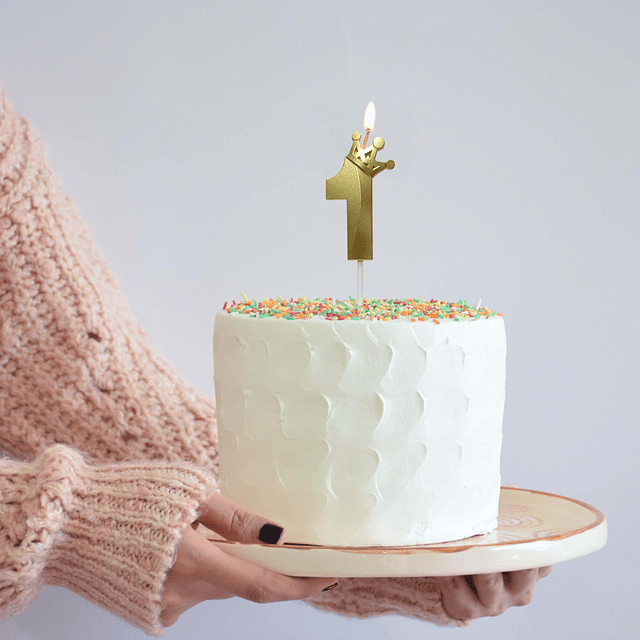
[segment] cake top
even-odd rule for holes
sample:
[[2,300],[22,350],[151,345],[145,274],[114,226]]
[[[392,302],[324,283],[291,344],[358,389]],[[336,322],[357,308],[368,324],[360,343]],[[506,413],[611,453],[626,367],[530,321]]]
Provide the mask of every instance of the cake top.
[[462,300],[457,303],[450,303],[445,301],[417,299],[365,299],[360,306],[352,296],[345,300],[339,300],[332,298],[318,298],[312,299],[302,298],[286,300],[280,297],[276,299],[271,298],[260,301],[248,298],[242,293],[243,300],[229,304],[225,302],[222,310],[228,313],[237,313],[259,318],[271,317],[291,320],[323,317],[327,320],[373,320],[386,321],[406,318],[412,322],[421,321],[431,321],[439,325],[441,320],[474,320],[492,317],[501,314],[483,307],[475,307]]

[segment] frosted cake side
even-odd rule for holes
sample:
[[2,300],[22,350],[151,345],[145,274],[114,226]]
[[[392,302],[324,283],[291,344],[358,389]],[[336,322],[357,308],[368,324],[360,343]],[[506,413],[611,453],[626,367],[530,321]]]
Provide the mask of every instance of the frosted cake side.
[[502,316],[464,305],[469,311],[425,316],[421,322],[407,314],[386,320],[346,317],[341,322],[316,313],[305,317],[261,315],[254,300],[255,313],[224,310],[216,315],[214,334],[214,371],[220,456],[220,492],[247,509],[285,526],[288,542],[339,546],[416,545],[454,540],[492,531],[497,527],[505,379],[506,341]]

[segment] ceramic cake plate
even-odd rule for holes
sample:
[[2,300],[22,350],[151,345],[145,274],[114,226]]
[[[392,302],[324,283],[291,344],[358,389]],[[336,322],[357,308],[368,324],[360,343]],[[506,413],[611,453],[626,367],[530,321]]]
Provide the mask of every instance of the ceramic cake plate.
[[227,553],[260,566],[286,575],[313,577],[399,577],[465,575],[512,571],[545,566],[576,558],[596,551],[605,545],[607,537],[607,525],[604,515],[594,507],[574,499],[537,491],[502,486],[500,496],[498,526],[494,532],[451,542],[416,546],[396,547],[340,547],[288,544],[276,546],[256,544],[249,545],[221,540],[201,525],[198,530]]

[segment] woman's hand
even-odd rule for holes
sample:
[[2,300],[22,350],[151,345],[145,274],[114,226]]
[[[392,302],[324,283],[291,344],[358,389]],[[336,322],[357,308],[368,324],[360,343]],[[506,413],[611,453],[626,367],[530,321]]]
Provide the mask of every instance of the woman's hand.
[[511,606],[522,606],[530,603],[532,599],[536,582],[541,578],[550,574],[552,570],[551,566],[539,568],[503,573],[481,574],[470,576],[460,576],[441,578],[441,587],[443,594],[443,606],[445,610],[451,617],[459,619],[472,619],[480,617],[500,615]]
[[216,493],[202,505],[202,514],[192,526],[185,528],[178,550],[176,561],[168,573],[163,592],[163,607],[160,618],[162,625],[167,626],[174,624],[183,612],[204,600],[223,599],[238,596],[254,602],[263,603],[301,599],[317,595],[330,587],[337,586],[337,580],[328,578],[297,578],[285,576],[262,568],[227,554],[194,530],[199,522],[228,540],[249,543],[267,542],[273,544],[281,544],[283,540],[282,529],[262,518],[248,512],[229,500]]

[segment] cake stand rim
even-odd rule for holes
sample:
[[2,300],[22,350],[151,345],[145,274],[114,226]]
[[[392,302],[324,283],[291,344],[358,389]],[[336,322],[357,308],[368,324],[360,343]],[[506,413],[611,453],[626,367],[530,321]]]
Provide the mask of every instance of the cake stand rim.
[[[266,569],[293,576],[374,577],[428,577],[514,571],[538,567],[573,559],[597,551],[607,543],[607,522],[603,513],[588,503],[557,494],[518,487],[504,486],[500,490],[523,492],[574,503],[593,514],[593,522],[581,527],[544,537],[525,540],[507,540],[478,544],[483,534],[468,539],[425,545],[382,547],[341,547],[291,544],[277,545],[246,544],[212,538],[206,535],[201,525],[198,531],[228,554],[254,563]],[[475,540],[473,544],[464,544],[464,540]]]

